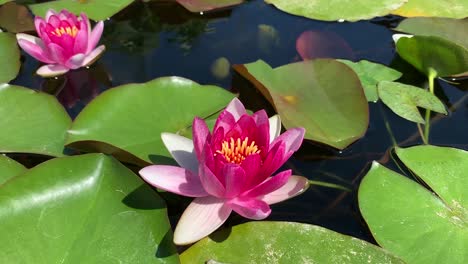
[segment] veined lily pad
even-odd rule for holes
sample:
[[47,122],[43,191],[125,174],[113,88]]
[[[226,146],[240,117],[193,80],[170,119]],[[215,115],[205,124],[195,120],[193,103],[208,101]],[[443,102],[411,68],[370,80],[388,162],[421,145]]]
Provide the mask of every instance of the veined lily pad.
[[[165,77],[141,84],[130,84],[108,90],[97,97],[78,115],[69,131],[67,143],[79,148],[103,151],[107,153],[114,151],[110,148],[104,149],[100,148],[100,142],[116,147],[137,157],[143,163],[166,161],[171,157],[163,144],[160,136],[162,132],[182,133],[191,126],[195,116],[206,118],[216,113],[225,107],[235,96],[221,88],[214,86],[203,86],[187,79],[176,77]],[[123,153],[119,158],[134,163],[139,163]]]
[[[262,61],[235,67],[238,72],[253,82],[262,93],[273,105],[281,117],[283,124],[286,128],[303,127],[307,130],[305,138],[316,141],[341,149],[345,148],[359,138],[366,132],[368,125],[368,104],[359,79],[352,69],[344,64],[332,59],[319,59],[289,64],[273,69],[269,65]],[[339,74],[340,78],[336,78]]]
[[222,230],[200,241],[181,254],[181,263],[204,263],[209,260],[217,261],[214,263],[333,263],[403,263],[401,260],[378,247],[364,241],[335,232],[318,226],[288,222],[251,222],[233,227],[232,230]]
[[21,164],[11,159],[4,155],[0,155],[0,186],[9,179],[27,170],[26,169],[22,164]]
[[339,61],[346,64],[354,70],[359,77],[361,81],[367,100],[371,102],[375,102],[379,99],[377,91],[377,84],[381,81],[393,81],[398,79],[401,77],[402,73],[386,66],[381,64],[371,62],[364,60],[358,62],[354,62],[347,60],[340,60]]
[[433,36],[414,36],[410,38],[402,37],[397,41],[396,45],[398,54],[417,69],[428,76],[431,74],[431,71],[435,71],[438,77],[448,76],[463,73],[468,71],[468,51],[466,48],[442,38]]
[[378,84],[378,90],[379,96],[386,105],[396,114],[408,120],[418,123],[424,124],[425,122],[420,113],[417,107],[420,107],[444,114],[447,114],[444,104],[434,95],[428,91],[414,86],[393,82],[383,81]]
[[459,18],[463,18],[467,17],[468,13],[468,1],[464,0],[438,0],[434,1],[420,0],[409,0],[408,2],[398,9],[393,11],[392,13],[398,15],[408,17],[438,17]]
[[2,65],[0,69],[0,83],[6,83],[10,81],[16,77],[19,71],[20,67],[20,52],[14,35],[9,33],[4,33],[0,32],[0,65]]
[[104,20],[112,16],[120,11],[134,1],[132,0],[107,0],[103,1],[95,0],[58,0],[48,2],[29,5],[30,8],[34,14],[44,17],[46,13],[49,9],[53,9],[59,11],[65,9],[76,14],[79,14],[83,12],[90,18],[94,20]]
[[39,264],[62,263],[179,263],[172,240],[172,234],[166,213],[165,204],[159,196],[137,176],[114,159],[101,154],[87,154],[89,155],[59,158],[43,163],[10,181],[0,187],[0,242],[2,246],[0,253],[0,263],[35,263]]
[[224,8],[240,4],[241,3],[245,1],[243,0],[175,0],[191,12],[197,12],[209,11],[221,8]]
[[0,88],[0,152],[33,153],[54,156],[62,156],[66,133],[71,123],[71,119],[55,97],[50,95],[32,90],[24,87],[2,84]]
[[[468,18],[462,19],[439,18],[435,17],[417,17],[413,18],[408,18],[402,21],[395,30],[415,35],[432,36],[437,36],[451,41],[468,49],[468,31],[466,30],[468,27]],[[468,16],[468,10],[467,13]]]
[[466,263],[468,259],[468,252],[466,248],[468,241],[468,182],[466,175],[468,168],[468,155],[466,151],[451,148],[430,146],[426,145],[403,149],[397,149],[397,154],[404,164],[433,190],[427,189],[416,182],[375,163],[363,180],[359,189],[359,204],[361,212],[377,242],[383,247],[399,256],[408,263]]
[[266,2],[274,5],[283,11],[295,15],[302,16],[313,19],[329,21],[336,21],[340,20],[355,21],[372,18],[378,16],[382,16],[387,14],[403,5],[408,0],[382,0],[380,1],[368,0],[308,0],[265,0]]

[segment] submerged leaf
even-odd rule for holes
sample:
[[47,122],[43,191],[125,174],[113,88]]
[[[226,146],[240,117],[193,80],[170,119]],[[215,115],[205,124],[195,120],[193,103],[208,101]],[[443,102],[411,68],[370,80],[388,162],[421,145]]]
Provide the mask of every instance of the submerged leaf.
[[378,86],[378,92],[381,99],[393,112],[405,119],[418,123],[425,124],[424,120],[419,112],[418,107],[420,107],[444,114],[447,114],[444,104],[434,95],[428,91],[414,86],[393,82],[381,81]]

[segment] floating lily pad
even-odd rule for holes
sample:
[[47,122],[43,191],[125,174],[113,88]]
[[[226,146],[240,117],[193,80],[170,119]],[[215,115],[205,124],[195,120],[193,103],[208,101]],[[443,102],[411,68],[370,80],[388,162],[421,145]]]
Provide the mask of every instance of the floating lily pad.
[[114,159],[101,154],[89,154],[87,155],[53,159],[41,164],[1,186],[0,191],[0,242],[2,246],[0,253],[0,263],[98,263],[179,263],[172,240],[172,235],[163,200],[137,176]]
[[397,51],[399,55],[411,64],[417,69],[428,76],[434,71],[437,73],[437,76],[448,76],[463,73],[468,71],[468,51],[466,48],[442,38],[433,36],[414,36],[410,38],[404,37],[399,39],[396,44]]
[[428,91],[414,86],[393,82],[383,81],[378,84],[378,90],[379,96],[386,105],[396,114],[408,120],[419,123],[424,124],[425,122],[420,113],[417,107],[428,109],[443,114],[447,114],[444,104],[434,95]]
[[348,21],[356,21],[385,15],[398,8],[408,0],[383,0],[379,1],[369,0],[335,0],[331,1],[327,0],[310,0],[306,1],[302,0],[265,0],[265,2],[272,4],[281,10],[288,13],[313,19],[329,21],[345,20]]
[[54,156],[62,156],[66,133],[71,123],[71,119],[56,98],[50,95],[32,90],[24,87],[2,84],[0,88],[0,152],[33,153]]
[[371,62],[364,60],[358,62],[354,62],[347,60],[338,60],[352,68],[360,78],[367,100],[371,102],[375,102],[379,99],[377,91],[377,84],[381,81],[393,81],[399,79],[402,75],[402,73],[386,66],[381,64]]
[[269,65],[262,61],[234,67],[238,72],[253,82],[256,86],[275,108],[281,117],[283,124],[286,128],[299,127],[304,127],[306,131],[305,138],[323,143],[341,149],[345,148],[359,138],[363,136],[367,129],[369,120],[368,113],[368,104],[359,79],[352,69],[344,64],[332,59],[318,59],[289,64],[273,69]]
[[416,35],[431,36],[435,36],[439,37],[444,38],[464,47],[468,50],[468,31],[466,30],[468,27],[468,18],[464,19],[437,18],[435,17],[416,17],[414,18],[409,18],[402,21],[395,30],[406,33]]
[[[108,90],[97,97],[78,115],[69,131],[67,143],[75,147],[95,151],[103,151],[107,153],[122,152],[117,157],[130,162],[139,163],[126,154],[132,154],[144,163],[166,161],[171,157],[163,144],[160,136],[162,132],[182,133],[191,126],[195,116],[206,118],[223,109],[235,96],[221,88],[214,86],[203,86],[187,79],[176,77],[165,77],[141,84],[130,84]],[[108,146],[102,147],[101,141]],[[112,148],[108,145],[113,146],[119,149]]]
[[468,13],[468,1],[464,0],[438,0],[434,1],[420,0],[409,0],[406,4],[392,12],[393,14],[408,17],[438,17],[459,18],[463,18],[467,17]]
[[217,261],[213,263],[404,263],[399,259],[378,247],[364,241],[338,233],[318,226],[288,222],[252,222],[236,226],[229,230],[224,230],[216,233],[200,241],[181,254],[181,263],[204,263],[209,260]]
[[15,2],[11,2],[4,5],[0,6],[0,26],[10,32],[19,33],[17,32],[34,31],[35,29],[33,19],[29,11],[25,6],[16,4]]
[[183,6],[188,10],[191,12],[197,12],[209,11],[217,9],[224,8],[240,4],[245,1],[243,0],[176,0],[177,2]]
[[14,0],[0,0],[0,5],[2,4],[6,4],[5,3],[13,1]]
[[4,155],[0,155],[0,186],[9,179],[21,173],[26,171],[26,168],[21,164],[11,159]]
[[9,33],[0,33],[0,83],[6,83],[10,81],[16,77],[19,71],[20,67],[20,52],[14,35]]
[[397,155],[405,164],[413,172],[433,190],[431,191],[414,181],[375,163],[363,180],[359,189],[359,204],[361,212],[377,242],[386,249],[398,255],[407,263],[465,263],[468,259],[468,252],[465,247],[468,243],[468,195],[466,191],[468,186],[468,179],[465,174],[468,169],[468,155],[466,151],[450,148],[430,146],[425,145],[404,149],[397,149]]
[[53,9],[59,11],[65,9],[78,15],[83,12],[90,18],[94,20],[104,20],[109,18],[120,11],[134,1],[132,0],[107,0],[103,1],[95,0],[60,0],[56,1],[52,1],[43,3],[28,5],[34,14],[44,17],[46,13],[49,9]]

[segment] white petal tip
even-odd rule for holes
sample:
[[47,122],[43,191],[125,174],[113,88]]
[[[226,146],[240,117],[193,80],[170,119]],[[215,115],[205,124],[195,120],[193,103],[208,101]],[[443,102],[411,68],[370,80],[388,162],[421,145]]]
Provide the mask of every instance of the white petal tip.
[[52,65],[48,64],[50,65],[45,65],[39,68],[36,72],[39,75],[47,78],[54,77],[65,74],[65,73],[69,71],[69,69],[63,66],[59,65]]
[[397,43],[400,38],[412,38],[413,36],[414,35],[404,34],[394,34],[393,33],[392,38],[395,44]]
[[83,66],[88,66],[92,65],[95,61],[97,61],[105,50],[105,46],[103,45],[101,45],[96,48],[87,55],[83,62]]

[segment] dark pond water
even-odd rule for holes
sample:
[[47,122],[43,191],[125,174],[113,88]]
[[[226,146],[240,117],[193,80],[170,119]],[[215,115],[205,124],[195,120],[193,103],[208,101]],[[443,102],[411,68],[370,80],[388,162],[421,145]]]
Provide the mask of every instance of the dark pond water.
[[[229,10],[206,14],[191,14],[172,2],[146,3],[136,3],[106,22],[102,41],[108,49],[99,62],[90,68],[72,72],[63,77],[47,81],[33,74],[39,65],[34,59],[24,54],[25,62],[18,77],[13,83],[56,94],[73,118],[93,98],[101,92],[111,87],[134,82],[145,82],[161,76],[182,76],[203,84],[214,84],[233,91],[240,91],[240,97],[250,108],[269,107],[248,82],[232,71],[224,73],[222,67],[213,72],[213,63],[220,58],[232,65],[247,63],[262,59],[274,67],[302,60],[296,48],[296,40],[304,31],[311,31],[315,37],[308,51],[311,56],[341,58],[356,60],[364,59],[389,65],[403,72],[404,76],[400,81],[422,87],[426,85],[425,78],[396,56],[390,30],[401,20],[397,17],[387,17],[355,23],[331,23],[315,21],[286,14],[259,0],[249,2]],[[395,144],[406,146],[422,143],[415,124],[404,120],[393,113],[381,103],[370,103],[370,124],[366,136],[342,152],[306,141],[301,150],[286,166],[293,168],[296,174],[304,175],[313,180],[335,183],[350,188],[352,192],[313,186],[303,195],[272,207],[274,212],[267,220],[295,221],[319,225],[346,234],[373,241],[360,215],[356,198],[358,184],[367,171],[372,160],[379,160],[394,168],[389,150]],[[468,81],[453,86],[439,80],[435,92],[450,108],[449,116],[434,116],[431,131],[430,143],[437,145],[448,145],[466,149],[468,145],[466,139],[468,119],[467,98]],[[170,218],[174,224],[189,200],[168,194],[163,194],[168,201]],[[233,215],[226,225],[236,224],[246,220]]]

